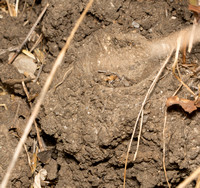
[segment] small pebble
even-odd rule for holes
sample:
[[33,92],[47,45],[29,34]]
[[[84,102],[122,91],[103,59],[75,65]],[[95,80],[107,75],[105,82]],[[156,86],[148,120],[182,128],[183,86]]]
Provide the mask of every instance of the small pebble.
[[123,81],[125,87],[129,87],[130,85],[130,83],[126,80]]
[[[37,68],[37,66],[32,58],[30,58],[30,57],[23,54],[21,54],[14,60],[13,65],[14,66],[15,66],[19,72],[25,75],[29,75],[31,78],[35,78],[35,75],[34,74]],[[14,53],[10,53],[9,56],[9,60],[13,55]]]
[[152,33],[153,31],[151,27],[148,31],[150,32],[148,33]]
[[133,20],[132,25],[133,27],[138,28],[140,27],[140,24],[134,21]]

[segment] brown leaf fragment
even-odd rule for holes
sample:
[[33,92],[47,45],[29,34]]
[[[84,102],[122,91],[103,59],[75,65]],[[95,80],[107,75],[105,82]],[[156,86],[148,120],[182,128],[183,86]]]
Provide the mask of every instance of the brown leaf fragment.
[[200,108],[200,97],[198,97],[198,98],[195,102],[195,106],[198,108]]
[[[186,99],[181,99],[177,96],[171,96],[173,97],[169,97],[166,102],[166,106],[169,107],[176,104],[180,105],[184,110],[185,111],[189,113],[191,113],[196,110],[197,110],[197,108],[198,106],[196,106],[195,101],[190,100]],[[199,106],[200,106],[200,100],[199,102]]]
[[186,111],[186,112],[191,113],[196,110],[197,110],[197,108],[194,103],[196,102],[194,101],[193,101],[185,99],[181,99],[180,102],[181,107]]
[[179,104],[179,97],[175,96],[173,96],[168,98],[167,97],[166,106],[169,107],[173,105],[178,104]]

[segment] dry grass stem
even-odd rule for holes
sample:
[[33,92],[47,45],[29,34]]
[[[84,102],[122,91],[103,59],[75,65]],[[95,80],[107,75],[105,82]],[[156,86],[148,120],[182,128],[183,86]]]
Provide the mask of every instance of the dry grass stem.
[[74,36],[74,35],[82,21],[93,2],[93,0],[90,0],[85,9],[82,13],[80,17],[77,21],[66,42],[66,43],[60,52],[56,60],[48,77],[43,87],[37,102],[33,109],[32,113],[26,125],[26,127],[18,144],[16,148],[15,152],[11,161],[7,169],[7,171],[0,186],[1,188],[5,188],[7,184],[11,173],[15,165],[21,151],[22,147],[25,142],[30,131],[33,123],[39,111],[40,107],[49,88],[55,74],[58,68],[61,64],[64,58],[66,52]]
[[[177,45],[176,49],[175,58],[174,62],[172,66],[172,71],[175,77],[182,85],[186,87],[189,92],[192,93],[193,96],[196,96],[194,92],[188,87],[176,73],[176,68],[178,65],[178,60],[179,52],[181,47],[182,39],[183,41],[183,37],[184,36],[180,35],[177,40]],[[180,71],[179,74],[180,76]]]
[[24,148],[27,155],[27,158],[30,169],[31,169],[31,161],[27,148],[25,144],[24,143]]
[[54,88],[55,91],[56,89],[56,88],[62,84],[65,80],[66,78],[69,74],[73,68],[74,67],[72,67],[68,69],[65,73],[61,81],[57,84],[56,85]]
[[188,52],[190,53],[191,52],[194,40],[194,37],[197,24],[197,20],[198,19],[194,18],[194,22],[192,28],[190,36],[189,44],[188,45]]
[[23,82],[28,83],[26,82],[30,82],[34,79],[30,77],[26,78],[20,79],[8,79],[3,81],[4,84],[10,85],[21,84]]
[[183,85],[181,83],[180,85],[177,89],[172,96],[175,96],[179,91],[182,87]]
[[[164,62],[156,76],[153,81],[147,92],[142,104],[136,120],[133,130],[130,141],[128,147],[127,153],[126,156],[124,172],[124,181],[123,188],[125,188],[126,176],[126,172],[128,160],[130,150],[132,143],[135,133],[138,122],[141,116],[142,112],[144,109],[144,107],[149,96],[152,92],[156,84],[159,79],[160,76],[168,62],[171,57],[172,54],[174,50],[173,48]],[[134,158],[138,157],[137,156],[137,153],[136,156]],[[139,141],[139,138],[138,139]]]
[[9,51],[9,52],[14,51],[15,51],[20,47],[17,46],[13,46],[15,47],[10,47],[7,49],[0,49],[0,55],[1,55]]
[[8,10],[11,17],[12,15],[12,13],[10,5],[9,0],[6,0],[6,1],[8,8]]
[[[40,151],[44,151],[45,149],[43,146],[40,135],[39,130],[37,124],[37,123],[34,119],[34,124],[37,136],[38,144],[39,142]],[[29,105],[32,111],[32,105],[29,93],[26,86],[24,82],[22,82],[22,84],[23,88],[28,100]]]
[[198,168],[188,177],[181,183],[176,187],[178,188],[184,188],[191,182],[195,179],[200,175],[200,167]]
[[19,0],[16,0],[15,8],[16,16],[17,18],[18,12]]
[[166,151],[165,144],[166,143],[165,138],[166,123],[167,121],[167,109],[166,107],[164,119],[163,134],[163,166],[165,177],[166,180],[169,188],[172,186],[170,185],[168,180],[166,168],[165,159],[165,155]]
[[11,17],[16,17],[16,13],[14,9],[13,10],[13,6],[9,3],[9,0],[6,0],[6,1],[8,8],[9,13]]
[[40,21],[47,9],[49,5],[48,3],[47,3],[43,10],[40,14],[36,21],[30,30],[25,39],[19,47],[16,52],[12,57],[8,63],[9,64],[11,64],[19,54],[21,51],[24,45],[25,45],[32,33],[35,29],[37,25]]
[[143,123],[143,109],[141,113],[140,124],[139,133],[138,138],[137,145],[133,160],[134,162],[136,159],[139,148],[139,146],[141,135]]
[[44,63],[42,63],[40,67],[37,75],[33,82],[37,82],[39,78],[41,73],[44,66]]
[[31,52],[37,47],[42,40],[43,36],[41,33],[40,35],[35,43],[32,47],[30,51]]

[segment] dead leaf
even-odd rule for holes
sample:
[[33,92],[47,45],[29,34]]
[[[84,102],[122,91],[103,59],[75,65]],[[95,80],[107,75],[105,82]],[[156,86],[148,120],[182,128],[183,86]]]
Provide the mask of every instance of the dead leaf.
[[185,111],[189,113],[191,113],[196,110],[197,110],[197,107],[200,107],[200,100],[198,103],[199,106],[196,105],[196,102],[198,101],[194,101],[186,99],[181,99],[177,96],[172,96],[174,97],[169,97],[166,102],[166,106],[169,107],[176,104],[181,106],[184,110]]
[[198,108],[200,108],[200,97],[198,97],[198,98],[195,102],[195,106]]
[[34,51],[35,54],[39,62],[43,63],[44,65],[45,63],[45,55],[43,51],[42,51],[38,48],[37,47]]
[[47,171],[45,169],[41,169],[37,175],[35,176],[34,181],[33,187],[36,188],[41,188],[41,181],[44,181],[47,175]]

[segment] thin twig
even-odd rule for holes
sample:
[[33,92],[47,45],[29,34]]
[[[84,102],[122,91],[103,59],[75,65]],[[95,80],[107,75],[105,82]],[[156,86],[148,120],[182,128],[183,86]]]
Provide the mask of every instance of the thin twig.
[[181,183],[176,187],[179,188],[183,188],[187,186],[190,182],[197,178],[200,174],[200,167],[198,167],[194,172]]
[[88,10],[92,4],[94,0],[90,0],[85,9],[82,13],[80,17],[77,21],[66,42],[66,43],[60,52],[56,60],[48,77],[43,87],[37,102],[33,109],[32,113],[27,123],[22,136],[15,150],[15,152],[11,161],[7,169],[7,171],[0,186],[0,188],[5,188],[9,179],[11,173],[15,165],[21,151],[23,144],[24,144],[31,129],[32,124],[34,121],[39,111],[40,107],[49,88],[55,74],[58,68],[61,64],[64,58],[66,52],[74,36],[74,35],[82,21],[86,14]]
[[27,148],[25,144],[24,143],[24,148],[27,155],[28,163],[31,170],[31,161]]
[[7,52],[7,51],[12,52],[10,51],[15,51],[20,47],[18,46],[12,46],[14,47],[10,47],[7,49],[0,49],[0,55],[1,55]]
[[181,83],[180,85],[177,89],[172,96],[175,96],[179,91],[182,87],[183,85]]
[[31,52],[35,49],[42,40],[43,37],[41,33],[40,35],[35,43],[32,47],[30,51]]
[[124,181],[123,188],[125,188],[126,176],[126,172],[128,160],[128,158],[130,150],[134,136],[138,122],[140,118],[141,114],[143,110],[147,100],[149,96],[153,90],[160,76],[168,62],[174,50],[175,49],[172,49],[168,56],[161,67],[155,78],[147,92],[147,93],[142,104],[136,120],[132,134],[128,147],[127,153],[126,156],[124,172]]
[[38,80],[44,66],[44,65],[43,61],[40,67],[37,75],[33,82],[37,82],[37,80]]
[[16,52],[12,57],[8,63],[9,64],[11,64],[19,54],[21,51],[23,47],[24,46],[31,35],[32,33],[35,29],[37,25],[43,16],[47,9],[49,5],[49,3],[47,3],[47,4],[44,8],[42,12],[40,14],[36,21],[30,30],[25,39],[16,51]]
[[8,79],[3,81],[2,80],[3,84],[10,85],[21,84],[21,82],[26,82],[24,83],[30,82],[34,79],[30,77],[27,78],[19,79]]

